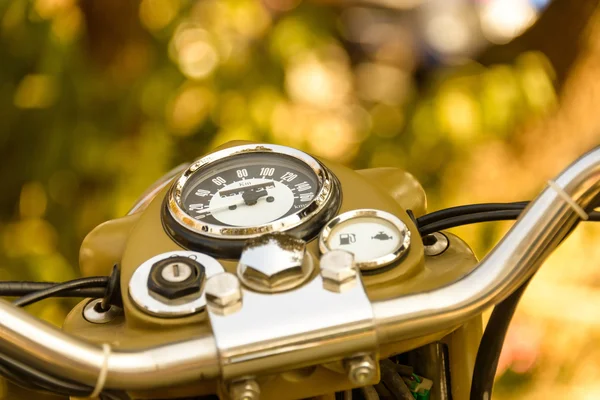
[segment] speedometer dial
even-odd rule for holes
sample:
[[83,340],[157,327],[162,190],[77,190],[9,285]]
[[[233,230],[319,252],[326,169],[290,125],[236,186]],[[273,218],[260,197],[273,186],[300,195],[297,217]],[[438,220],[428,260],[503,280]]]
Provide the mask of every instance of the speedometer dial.
[[234,157],[204,174],[200,174],[188,182],[182,194],[182,200],[186,213],[194,218],[203,222],[220,226],[251,227],[266,224],[296,213],[309,205],[317,193],[319,186],[317,176],[310,168],[298,160],[287,156],[280,156],[273,154],[250,154]]
[[215,255],[234,255],[243,245],[242,239],[254,237],[267,232],[289,232],[305,239],[313,238],[325,222],[334,215],[339,205],[340,195],[337,181],[331,172],[315,159],[304,153],[287,147],[261,144],[237,146],[213,153],[193,163],[174,184],[167,198],[163,220],[167,232],[182,245]]

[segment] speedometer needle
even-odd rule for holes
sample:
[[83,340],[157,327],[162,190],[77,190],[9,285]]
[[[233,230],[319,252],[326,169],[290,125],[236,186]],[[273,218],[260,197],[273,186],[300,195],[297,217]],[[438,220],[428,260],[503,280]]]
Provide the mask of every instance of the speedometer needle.
[[198,210],[197,213],[200,214],[213,213],[217,212],[222,211],[229,208],[229,207],[241,205],[245,204],[246,203],[242,200],[230,204],[217,207],[213,208],[207,208],[202,210]]
[[255,191],[259,189],[267,189],[275,187],[275,186],[274,182],[265,182],[267,183],[262,183],[249,186],[225,190],[220,191],[220,196],[222,197],[226,197],[229,195],[233,194],[246,193],[249,191]]
[[[225,205],[213,208],[208,208],[201,210],[196,211],[199,215],[203,214],[220,212],[221,211],[228,209],[233,206],[237,206],[247,204],[246,200],[242,199],[241,200]],[[251,205],[256,204],[256,202],[252,204],[248,204]]]

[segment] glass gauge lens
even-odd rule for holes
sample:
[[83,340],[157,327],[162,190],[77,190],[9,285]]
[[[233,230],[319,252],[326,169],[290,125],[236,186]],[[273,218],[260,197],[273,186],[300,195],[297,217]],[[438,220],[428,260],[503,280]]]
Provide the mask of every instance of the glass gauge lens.
[[242,227],[251,227],[266,224],[297,213],[310,204],[319,190],[318,178],[312,169],[301,161],[285,155],[266,153],[236,155],[216,163],[200,173],[194,174],[187,182],[183,189],[181,197],[182,207],[189,216],[204,223],[221,226]]
[[328,244],[332,248],[345,250],[354,253],[356,263],[364,263],[393,253],[401,244],[404,239],[405,233],[398,230],[394,225],[387,221],[379,218],[365,217],[350,220],[339,224],[332,229]]
[[323,253],[336,249],[344,250],[354,254],[356,264],[362,270],[371,270],[380,268],[393,263],[401,258],[410,247],[410,232],[405,224],[397,217],[389,213],[378,210],[363,209],[350,211],[340,215],[328,222],[321,233],[320,242],[320,248]]

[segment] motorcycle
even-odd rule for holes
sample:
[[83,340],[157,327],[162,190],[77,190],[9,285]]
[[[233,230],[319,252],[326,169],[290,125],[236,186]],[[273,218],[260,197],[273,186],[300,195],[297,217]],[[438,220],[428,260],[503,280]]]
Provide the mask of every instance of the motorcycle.
[[[81,246],[80,267],[82,278],[62,283],[36,282],[0,282],[0,296],[18,296],[12,303],[0,299],[0,375],[25,388],[74,398],[127,399],[215,399],[248,400],[321,399],[400,399],[437,400],[490,399],[498,358],[509,322],[526,285],[546,258],[581,220],[600,221],[594,209],[600,197],[600,147],[588,152],[561,173],[532,202],[473,204],[426,213],[426,194],[417,180],[403,169],[381,168],[356,171],[288,147],[263,143],[231,142],[190,163],[176,168],[151,186],[125,217],[103,223],[88,234]],[[462,239],[443,230],[470,223],[518,219],[510,231],[485,258],[479,262]],[[21,307],[56,296],[85,298],[67,316],[62,331],[26,313]],[[484,331],[481,313],[494,305],[494,310]]]

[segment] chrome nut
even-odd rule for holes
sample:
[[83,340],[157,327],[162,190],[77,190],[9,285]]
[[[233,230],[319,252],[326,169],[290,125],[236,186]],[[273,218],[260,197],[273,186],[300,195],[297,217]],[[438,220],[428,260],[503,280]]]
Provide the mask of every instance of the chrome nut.
[[215,275],[207,280],[205,289],[204,289],[207,302],[212,311],[222,315],[226,315],[241,309],[242,299],[242,292],[240,283],[237,277],[233,274],[225,272]]
[[354,256],[352,253],[342,250],[336,250],[332,250],[326,253],[322,256],[320,261],[321,275],[324,279],[330,280],[336,283],[341,284],[353,280],[357,277],[357,270],[354,261]]
[[377,374],[377,367],[373,358],[369,355],[365,355],[356,357],[346,360],[346,368],[349,380],[355,385],[364,386],[372,382]]
[[238,271],[240,278],[247,286],[260,291],[273,292],[292,288],[305,281],[312,270],[312,264],[304,260],[306,245],[304,241],[289,235],[278,233],[270,233],[248,241],[239,260]]
[[260,388],[257,382],[253,379],[245,379],[247,380],[238,381],[234,382],[229,385],[229,395],[232,400],[258,400],[260,396]]

